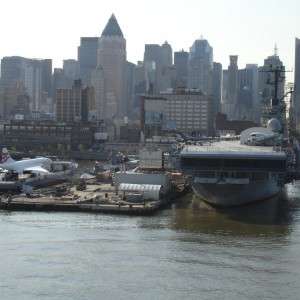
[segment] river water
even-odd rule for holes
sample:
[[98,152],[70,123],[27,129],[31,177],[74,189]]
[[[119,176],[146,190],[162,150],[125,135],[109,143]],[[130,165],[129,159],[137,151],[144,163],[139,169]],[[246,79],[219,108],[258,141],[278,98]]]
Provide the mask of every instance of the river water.
[[173,299],[299,299],[300,285],[300,182],[293,185],[288,185],[278,197],[259,203],[231,209],[216,209],[204,204],[191,194],[153,216],[122,216],[106,214],[47,212],[12,212],[0,211],[0,299]]

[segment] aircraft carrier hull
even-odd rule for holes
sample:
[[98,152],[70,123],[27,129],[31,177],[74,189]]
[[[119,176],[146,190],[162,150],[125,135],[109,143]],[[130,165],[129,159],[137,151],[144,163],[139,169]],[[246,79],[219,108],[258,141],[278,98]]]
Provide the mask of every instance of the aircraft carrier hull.
[[196,195],[203,200],[211,205],[227,207],[225,206],[233,206],[246,204],[263,200],[272,197],[276,195],[281,191],[282,187],[275,178],[267,180],[257,181],[250,182],[246,184],[214,183],[199,183],[194,181],[198,178],[193,178],[190,183]]

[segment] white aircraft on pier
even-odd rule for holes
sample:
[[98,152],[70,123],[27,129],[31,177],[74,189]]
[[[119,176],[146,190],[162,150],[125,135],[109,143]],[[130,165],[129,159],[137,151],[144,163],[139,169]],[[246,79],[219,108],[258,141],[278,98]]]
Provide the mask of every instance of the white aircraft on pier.
[[2,159],[0,164],[0,168],[7,170],[13,171],[19,173],[28,173],[43,174],[47,174],[50,172],[43,167],[44,166],[51,163],[51,159],[44,157],[39,157],[31,159],[25,159],[18,161],[12,159],[7,148],[3,148],[2,151]]

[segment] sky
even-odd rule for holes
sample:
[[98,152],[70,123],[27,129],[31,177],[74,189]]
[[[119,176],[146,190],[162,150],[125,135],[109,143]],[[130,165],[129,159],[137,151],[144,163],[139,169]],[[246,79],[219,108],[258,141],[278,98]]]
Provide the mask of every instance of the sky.
[[133,63],[143,59],[145,44],[157,44],[161,45],[166,41],[170,44],[174,52],[184,50],[188,52],[195,40],[202,38],[207,40],[213,49],[214,61],[221,63],[224,69],[228,68],[230,55],[238,55],[238,65],[239,69],[245,68],[246,64],[254,64],[263,65],[266,58],[274,54],[275,44],[278,49],[278,56],[285,66],[287,71],[286,76],[288,82],[293,82],[293,75],[295,52],[295,37],[300,38],[300,0],[294,0],[156,0],[111,0],[107,1],[95,0],[13,0],[9,1],[1,1],[0,30],[0,58],[7,56],[21,56],[29,58],[53,59],[53,68],[61,68],[64,59],[77,59],[77,48],[80,44],[80,37],[99,37],[112,14],[114,14],[126,40],[127,60]]

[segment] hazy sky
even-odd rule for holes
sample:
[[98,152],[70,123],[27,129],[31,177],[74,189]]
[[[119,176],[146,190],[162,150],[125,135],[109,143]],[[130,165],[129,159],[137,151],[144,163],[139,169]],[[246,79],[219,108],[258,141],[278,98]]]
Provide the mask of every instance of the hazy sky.
[[[12,0],[10,1],[1,1],[0,32],[0,57],[17,55],[29,58],[53,58],[53,67],[62,67],[63,59],[77,59],[77,48],[80,44],[80,37],[87,37],[100,36],[110,17],[114,12],[127,43],[127,60],[133,63],[143,59],[144,49],[145,44],[163,44],[166,40],[172,47],[173,51],[189,50],[195,40],[202,37],[208,40],[214,51],[214,61],[223,64],[223,69],[227,69],[229,62],[229,55],[238,55],[238,67],[243,69],[248,62],[263,65],[264,59],[274,54],[274,48],[277,43],[279,57],[289,71],[293,71],[295,52],[295,37],[300,38],[300,0],[294,0],[157,0],[111,0],[107,1],[95,0]],[[293,72],[288,72],[287,77],[288,81],[293,81]]]

